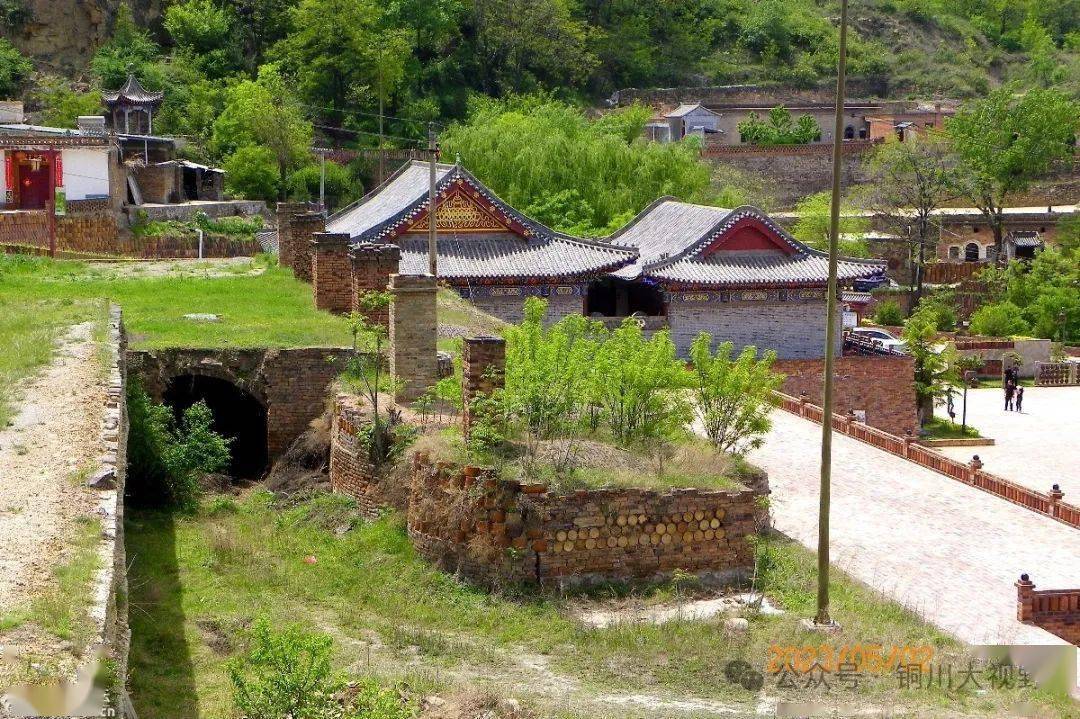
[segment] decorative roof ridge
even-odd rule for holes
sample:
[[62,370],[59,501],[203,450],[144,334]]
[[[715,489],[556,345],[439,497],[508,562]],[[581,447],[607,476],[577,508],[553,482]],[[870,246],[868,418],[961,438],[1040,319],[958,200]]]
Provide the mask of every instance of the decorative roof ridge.
[[[387,188],[390,184],[396,180],[409,169],[415,165],[427,165],[426,161],[413,159],[404,164],[384,179],[381,183],[370,190],[361,197],[330,215],[326,218],[328,223],[338,218],[348,212],[366,203]],[[441,167],[449,169],[453,166],[437,163],[437,168]]]

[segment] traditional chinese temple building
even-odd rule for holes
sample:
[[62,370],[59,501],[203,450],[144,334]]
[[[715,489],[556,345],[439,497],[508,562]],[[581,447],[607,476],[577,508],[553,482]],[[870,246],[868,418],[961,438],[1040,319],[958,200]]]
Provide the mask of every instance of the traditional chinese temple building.
[[114,132],[149,136],[153,136],[153,116],[163,102],[164,93],[160,91],[147,91],[141,84],[133,73],[129,73],[127,80],[121,88],[115,91],[106,91],[102,93],[102,101],[107,110],[108,125]]
[[[742,207],[732,210],[689,204],[666,198],[654,202],[625,227],[603,241],[578,238],[547,228],[504,203],[461,165],[437,165],[437,262],[439,279],[487,312],[509,321],[520,320],[525,297],[540,296],[549,299],[549,320],[580,311],[614,325],[630,314],[641,317],[648,331],[668,326],[682,355],[700,331],[710,332],[716,340],[776,350],[781,359],[816,358],[824,354],[828,256],[799,242],[755,207]],[[390,273],[423,274],[427,272],[429,165],[414,160],[365,197],[322,222],[314,213],[301,213],[279,219],[279,249],[282,263],[293,267],[299,276],[312,279],[313,253],[338,243],[349,248],[349,268],[330,277],[324,269],[314,280],[318,306],[348,312],[363,291],[384,289]],[[844,259],[839,262],[839,279],[844,284],[883,272],[884,262]]]

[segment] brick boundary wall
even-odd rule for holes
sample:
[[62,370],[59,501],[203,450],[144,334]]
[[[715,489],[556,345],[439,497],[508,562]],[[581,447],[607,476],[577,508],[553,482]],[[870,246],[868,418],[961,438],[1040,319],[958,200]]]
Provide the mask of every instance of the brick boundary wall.
[[[390,496],[382,492],[380,484],[375,476],[374,467],[366,456],[367,448],[359,439],[362,427],[371,423],[371,410],[356,396],[342,394],[336,398],[331,427],[331,444],[329,473],[332,491],[352,497],[356,501],[363,518],[371,520],[377,518],[381,510],[394,504]],[[404,512],[406,507],[402,505],[394,507]]]
[[523,582],[539,584],[585,585],[599,582],[667,578],[679,569],[716,583],[744,579],[751,573],[754,554],[750,538],[766,520],[757,502],[759,494],[751,490],[725,491],[678,489],[662,492],[643,489],[611,489],[581,490],[565,494],[549,493],[547,485],[527,485],[494,478],[492,470],[433,462],[423,453],[414,454],[411,494],[407,513],[408,531],[418,553],[441,568],[483,585]]
[[[856,421],[851,416],[833,413],[832,424],[834,430],[957,480],[1064,523],[1075,528],[1080,528],[1080,507],[1063,501],[1064,494],[1055,483],[1048,492],[1043,493],[982,470],[983,463],[976,454],[970,463],[963,463],[945,456],[928,447],[915,443],[911,435],[898,436]],[[823,408],[808,402],[805,397],[796,398],[776,391],[780,408],[820,424],[823,419]]]
[[1035,625],[1075,645],[1080,646],[1080,589],[1052,590],[1037,590],[1027,574],[1023,574],[1015,584],[1017,588],[1017,619],[1023,623]]
[[[867,424],[895,435],[903,435],[909,431],[914,433],[918,427],[917,404],[914,382],[914,360],[907,356],[890,357],[878,356],[848,356],[835,358],[835,405],[837,413],[846,415],[849,410],[865,410]],[[781,392],[796,397],[805,394],[810,402],[821,403],[823,396],[823,381],[824,359],[776,360],[772,371],[786,375]]]
[[[833,145],[831,141],[824,143],[818,142],[798,145],[783,145],[769,146],[745,144],[741,145],[729,145],[717,143],[712,144],[706,143],[702,148],[701,153],[702,157],[711,158],[721,158],[729,156],[745,156],[749,155],[768,156],[779,156],[783,157],[813,155],[831,156]],[[873,149],[883,142],[879,140],[847,140],[842,143],[842,151],[844,155],[861,154]]]
[[292,216],[307,211],[307,203],[299,202],[277,202],[275,210],[278,238],[278,260],[281,267],[293,267],[294,261],[294,244],[291,233]]
[[[350,311],[360,312],[360,301],[363,294],[372,291],[380,292],[388,290],[390,275],[398,272],[400,260],[400,249],[397,245],[372,243],[356,246],[349,251],[349,275]],[[377,311],[364,313],[368,320],[389,328],[389,308],[383,308]]]

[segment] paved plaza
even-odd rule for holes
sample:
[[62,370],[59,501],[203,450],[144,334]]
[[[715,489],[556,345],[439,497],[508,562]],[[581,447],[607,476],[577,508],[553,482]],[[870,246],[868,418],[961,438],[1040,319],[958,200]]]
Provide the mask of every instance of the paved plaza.
[[[836,566],[914,610],[929,621],[966,642],[977,644],[1063,644],[1061,640],[1043,630],[1017,622],[1015,581],[1023,571],[1029,573],[1039,589],[1080,587],[1080,531],[842,435],[833,435],[832,560]],[[820,442],[821,426],[781,410],[773,412],[774,428],[763,447],[750,454],[749,459],[769,472],[775,525],[780,531],[812,549],[816,548]],[[1033,392],[1032,412],[1039,395]]]
[[[973,454],[979,454],[986,470],[1043,492],[1047,492],[1055,482],[1064,490],[1067,502],[1080,503],[1080,387],[1026,387],[1022,413],[1004,411],[1004,395],[1001,389],[968,390],[967,421],[985,436],[995,438],[995,446],[948,448],[941,448],[943,454],[968,462]],[[962,402],[958,401],[956,407],[959,422]]]

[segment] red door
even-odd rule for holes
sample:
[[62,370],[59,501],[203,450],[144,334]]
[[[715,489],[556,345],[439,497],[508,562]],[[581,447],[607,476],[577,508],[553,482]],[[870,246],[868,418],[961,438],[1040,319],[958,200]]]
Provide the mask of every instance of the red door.
[[51,180],[50,166],[43,162],[36,171],[30,163],[20,163],[18,170],[18,205],[20,209],[42,209],[46,207],[49,197],[49,184]]

